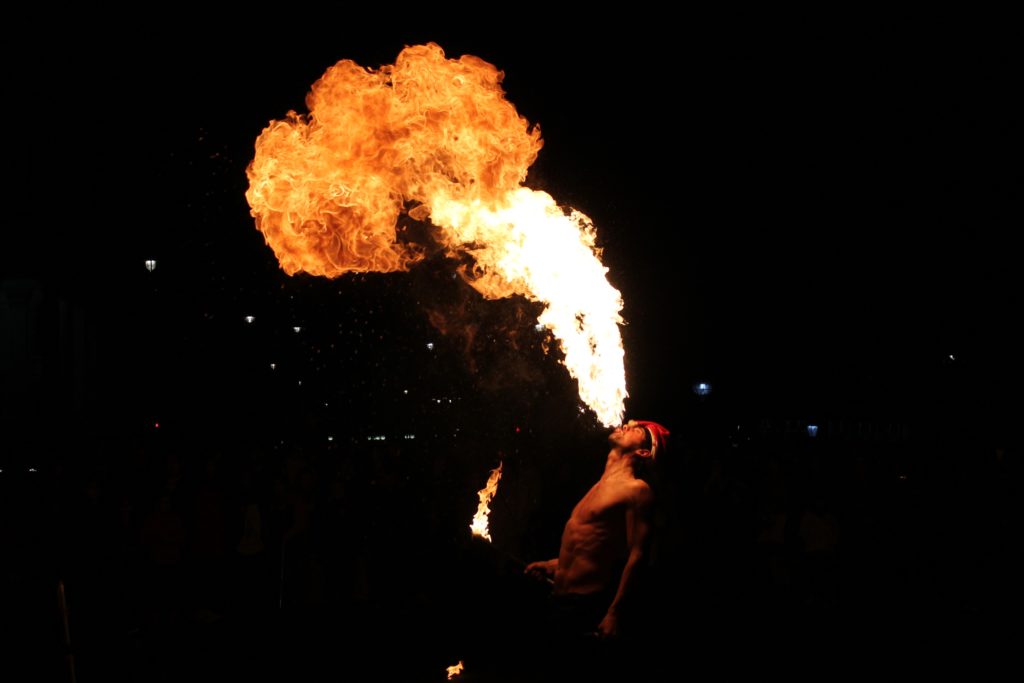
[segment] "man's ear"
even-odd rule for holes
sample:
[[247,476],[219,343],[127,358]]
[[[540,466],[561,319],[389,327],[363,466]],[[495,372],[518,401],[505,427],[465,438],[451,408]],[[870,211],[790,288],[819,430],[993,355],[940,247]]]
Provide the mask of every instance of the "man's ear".
[[646,448],[638,448],[633,453],[643,458],[652,458],[651,450]]

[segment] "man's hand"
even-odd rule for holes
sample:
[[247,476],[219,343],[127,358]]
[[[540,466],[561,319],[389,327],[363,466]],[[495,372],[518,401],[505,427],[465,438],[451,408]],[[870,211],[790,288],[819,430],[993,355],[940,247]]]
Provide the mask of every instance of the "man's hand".
[[552,581],[557,570],[558,562],[557,558],[553,560],[533,562],[528,564],[525,568],[524,573],[538,580],[543,580]]
[[618,634],[618,621],[617,616],[610,612],[605,614],[597,629],[597,636],[601,638],[615,638]]

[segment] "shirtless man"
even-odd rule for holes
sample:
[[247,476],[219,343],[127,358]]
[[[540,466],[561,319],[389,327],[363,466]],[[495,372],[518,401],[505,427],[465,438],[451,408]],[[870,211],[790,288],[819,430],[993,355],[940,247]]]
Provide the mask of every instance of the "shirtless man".
[[574,627],[589,623],[587,628],[603,638],[619,635],[622,606],[636,590],[638,572],[646,559],[650,537],[653,494],[649,484],[637,476],[638,465],[645,461],[651,463],[666,450],[669,431],[657,423],[632,420],[611,432],[608,438],[611,447],[602,476],[575,507],[564,529],[558,559],[529,563],[525,571],[531,575],[553,579],[553,597],[575,611]]

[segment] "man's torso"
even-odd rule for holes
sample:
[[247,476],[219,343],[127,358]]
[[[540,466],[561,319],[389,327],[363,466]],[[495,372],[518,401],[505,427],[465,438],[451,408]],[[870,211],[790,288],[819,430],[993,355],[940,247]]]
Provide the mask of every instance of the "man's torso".
[[626,511],[633,503],[637,488],[647,485],[629,475],[603,476],[576,505],[564,529],[554,589],[555,593],[589,593],[612,590],[628,553],[626,530]]

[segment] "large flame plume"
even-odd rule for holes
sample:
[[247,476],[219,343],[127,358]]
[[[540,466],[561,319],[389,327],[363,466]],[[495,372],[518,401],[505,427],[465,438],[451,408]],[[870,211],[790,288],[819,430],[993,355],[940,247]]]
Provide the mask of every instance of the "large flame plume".
[[302,272],[332,277],[354,272],[405,270],[424,257],[424,248],[404,238],[397,225],[401,213],[441,229],[437,238],[452,257],[472,256],[473,264],[461,270],[463,277],[486,298],[519,295],[545,304],[539,320],[560,342],[569,374],[578,381],[580,397],[606,426],[621,423],[625,399],[624,356],[620,331],[622,298],[608,282],[590,219],[578,211],[561,209],[550,195],[523,186],[528,170],[542,146],[539,129],[520,116],[501,90],[504,73],[474,55],[448,60],[437,44],[406,47],[392,65],[370,70],[345,59],[328,69],[307,96],[308,116],[290,112],[285,119],[271,122],[257,139],[255,156],[247,171],[250,185],[246,195],[257,224],[287,274]]
[[457,676],[462,672],[464,668],[464,664],[461,659],[456,665],[446,667],[447,675],[447,679],[451,680]]
[[490,512],[489,503],[497,491],[498,484],[502,475],[502,463],[500,462],[498,467],[491,471],[485,487],[478,492],[478,508],[473,518],[470,528],[473,534],[489,541],[492,541],[489,531],[489,518]]

